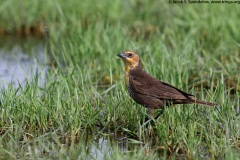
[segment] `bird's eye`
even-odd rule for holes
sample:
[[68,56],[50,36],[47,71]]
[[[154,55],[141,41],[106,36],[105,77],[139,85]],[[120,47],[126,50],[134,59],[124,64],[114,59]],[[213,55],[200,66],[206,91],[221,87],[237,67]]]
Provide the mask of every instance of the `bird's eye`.
[[130,53],[129,52],[128,57],[132,57],[133,55],[134,54]]

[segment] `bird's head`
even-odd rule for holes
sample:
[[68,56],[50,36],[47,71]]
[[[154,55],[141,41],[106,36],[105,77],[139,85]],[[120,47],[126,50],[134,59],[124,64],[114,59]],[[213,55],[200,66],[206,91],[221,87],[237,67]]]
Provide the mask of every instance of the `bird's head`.
[[122,58],[123,62],[124,60],[125,67],[131,69],[135,69],[140,63],[140,59],[137,53],[133,51],[124,51],[126,52],[122,52],[117,55],[121,58]]

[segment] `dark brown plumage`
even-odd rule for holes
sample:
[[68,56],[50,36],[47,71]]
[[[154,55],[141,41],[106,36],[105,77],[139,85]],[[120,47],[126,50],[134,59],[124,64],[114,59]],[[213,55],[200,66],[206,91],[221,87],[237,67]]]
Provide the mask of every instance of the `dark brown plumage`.
[[147,108],[148,108],[148,113],[151,117],[153,114],[153,109],[159,109],[164,107],[165,106],[169,106],[173,104],[179,104],[194,103],[206,105],[210,106],[214,106],[215,104],[209,102],[205,102],[197,99],[192,95],[184,92],[169,84],[161,81],[155,78],[143,70],[140,58],[139,58],[138,54],[132,51],[126,51],[119,54],[117,55],[121,58],[122,58],[125,64],[125,80],[127,88],[129,94],[133,99],[136,102]]

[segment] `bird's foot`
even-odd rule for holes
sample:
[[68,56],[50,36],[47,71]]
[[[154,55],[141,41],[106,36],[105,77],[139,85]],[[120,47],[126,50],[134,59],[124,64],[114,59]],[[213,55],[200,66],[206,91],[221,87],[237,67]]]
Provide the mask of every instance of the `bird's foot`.
[[163,114],[164,110],[162,109],[155,118],[148,116],[144,119],[146,120],[141,124],[141,126],[145,126],[146,124],[147,128],[150,123],[153,127],[155,124],[155,120],[156,120]]
[[164,109],[160,110],[160,111],[156,117],[154,118],[155,120],[159,118],[163,113],[164,111]]
[[148,128],[149,124],[154,125],[154,119],[151,117],[146,117],[144,122],[142,122],[141,127],[146,126],[147,126]]

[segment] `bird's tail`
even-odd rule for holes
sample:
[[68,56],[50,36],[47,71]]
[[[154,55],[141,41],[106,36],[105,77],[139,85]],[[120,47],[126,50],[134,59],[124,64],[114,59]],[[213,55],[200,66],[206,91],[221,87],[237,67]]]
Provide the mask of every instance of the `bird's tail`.
[[210,106],[215,106],[219,104],[208,102],[202,101],[195,98],[195,97],[191,95],[187,97],[191,99],[190,100],[192,103],[205,105]]
[[207,102],[199,100],[194,100],[193,103],[205,105],[210,106],[216,106],[217,104],[209,102]]

